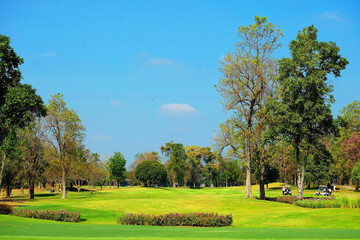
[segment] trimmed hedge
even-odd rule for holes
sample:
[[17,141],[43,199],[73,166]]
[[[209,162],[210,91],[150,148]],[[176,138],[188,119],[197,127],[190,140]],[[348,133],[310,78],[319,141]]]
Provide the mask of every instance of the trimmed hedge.
[[185,214],[173,213],[162,215],[154,216],[156,215],[134,214],[130,213],[120,216],[118,219],[118,223],[124,225],[140,225],[163,226],[190,226],[209,227],[213,227],[228,226],[232,224],[232,215],[218,215],[218,213],[189,213]]
[[13,209],[12,214],[12,215],[21,217],[34,218],[42,219],[46,220],[50,220],[68,222],[79,222],[81,216],[80,212],[69,212],[65,210],[56,211],[50,210],[39,211],[39,210],[18,209]]
[[13,209],[14,208],[10,205],[3,203],[1,203],[0,206],[0,214],[3,214],[7,215],[12,213]]

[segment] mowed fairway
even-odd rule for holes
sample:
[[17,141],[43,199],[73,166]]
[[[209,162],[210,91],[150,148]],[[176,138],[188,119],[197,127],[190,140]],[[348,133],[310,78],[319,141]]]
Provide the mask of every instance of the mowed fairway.
[[[92,196],[89,192],[71,192],[66,200],[60,199],[60,195],[51,195],[44,192],[37,195],[34,201],[23,200],[19,196],[12,204],[29,209],[48,210],[56,210],[65,209],[69,211],[80,211],[82,215],[82,221],[78,223],[65,223],[0,215],[0,233],[1,239],[55,239],[59,238],[88,239],[130,239],[202,239],[206,238],[221,239],[353,239],[360,238],[360,209],[309,209],[281,203],[244,198],[244,187],[191,189],[187,188],[172,189],[168,188],[149,188],[133,187],[113,190],[96,191]],[[170,227],[131,226],[120,226],[116,224],[117,217],[122,213],[163,214],[173,212],[183,213],[190,212],[217,212],[221,214],[227,214],[232,213],[234,222],[231,227],[213,228]],[[266,196],[276,196],[281,195],[280,184],[271,184]],[[342,189],[335,194],[359,198],[360,194]],[[316,190],[305,191],[305,196],[312,196]],[[258,186],[254,186],[254,196],[258,195]]]

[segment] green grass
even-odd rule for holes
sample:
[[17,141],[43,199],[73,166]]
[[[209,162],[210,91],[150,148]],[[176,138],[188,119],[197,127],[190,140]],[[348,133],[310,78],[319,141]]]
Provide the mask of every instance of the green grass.
[[[206,238],[239,239],[339,239],[360,239],[360,209],[349,208],[327,209],[310,209],[276,202],[262,201],[255,199],[244,199],[244,187],[191,189],[187,188],[172,189],[168,188],[147,188],[133,187],[113,190],[96,191],[92,196],[89,192],[73,192],[69,193],[68,199],[62,200],[60,195],[51,195],[47,192],[43,192],[37,195],[35,200],[29,201],[18,195],[12,204],[29,209],[80,211],[82,215],[82,221],[76,224],[72,223],[56,223],[49,221],[33,219],[28,219],[11,216],[0,216],[0,238],[22,239],[39,238],[49,239],[64,238],[82,239],[127,238],[132,237],[136,239],[180,239],[185,238],[202,239]],[[212,228],[166,227],[134,226],[122,226],[116,225],[117,218],[121,213],[133,213],[156,214],[163,214],[173,212],[185,213],[192,212],[217,212],[222,215],[232,213],[234,221],[232,227]],[[281,195],[281,188],[279,184],[271,184],[266,194],[269,198]],[[345,190],[334,193],[336,197],[348,197],[352,199],[360,199],[360,194]],[[305,196],[314,196],[316,190],[305,190]],[[254,186],[254,195],[258,197],[258,186]]]

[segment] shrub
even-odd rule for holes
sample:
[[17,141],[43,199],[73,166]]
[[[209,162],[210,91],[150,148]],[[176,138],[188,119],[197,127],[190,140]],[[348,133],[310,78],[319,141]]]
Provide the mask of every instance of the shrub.
[[56,211],[50,210],[41,211],[37,210],[19,209],[13,209],[12,214],[12,215],[22,217],[35,218],[47,220],[61,221],[66,222],[79,222],[80,220],[80,216],[81,216],[80,212],[69,212],[65,210]]
[[185,214],[173,213],[162,215],[157,216],[153,215],[135,214],[130,213],[120,216],[118,219],[118,223],[124,225],[140,225],[163,226],[190,226],[213,227],[228,226],[232,224],[232,215],[219,215],[216,213],[191,213]]
[[354,198],[342,197],[338,199],[339,202],[342,208],[360,208],[360,198]]
[[281,197],[277,197],[276,200],[278,202],[286,203],[290,204],[294,204],[295,201],[299,199],[295,196],[279,196]]
[[7,215],[11,213],[13,209],[13,208],[12,206],[7,204],[1,203],[0,206],[0,214],[4,214]]
[[299,200],[295,201],[295,205],[303,207],[312,208],[340,208],[341,206],[340,202],[336,200],[333,198],[311,198],[307,199]]

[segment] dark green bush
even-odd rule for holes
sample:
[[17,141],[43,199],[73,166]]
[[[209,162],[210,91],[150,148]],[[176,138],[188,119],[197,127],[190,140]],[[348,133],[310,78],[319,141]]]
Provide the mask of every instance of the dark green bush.
[[13,209],[14,208],[10,205],[3,203],[1,203],[0,206],[0,214],[4,214],[7,215],[11,213]]
[[56,211],[50,210],[41,211],[37,210],[19,209],[13,209],[12,214],[12,215],[21,217],[36,218],[41,219],[58,221],[69,222],[79,222],[81,216],[80,212],[69,212],[65,210]]
[[135,214],[130,213],[120,216],[118,219],[118,223],[124,225],[140,225],[163,226],[190,226],[213,227],[228,226],[232,224],[232,215],[219,215],[216,213],[191,213],[185,214],[173,213],[162,215],[157,216],[153,215]]

